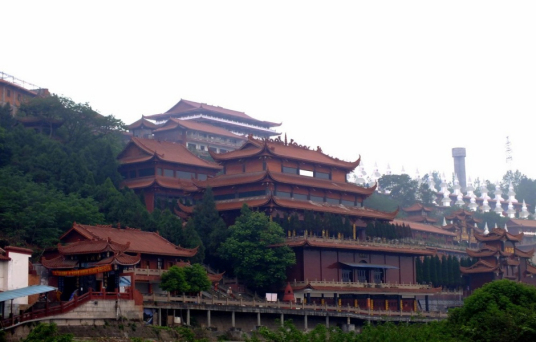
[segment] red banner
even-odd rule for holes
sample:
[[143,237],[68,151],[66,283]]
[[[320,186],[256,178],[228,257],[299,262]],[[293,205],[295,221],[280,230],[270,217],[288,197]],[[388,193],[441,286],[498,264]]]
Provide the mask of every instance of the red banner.
[[68,277],[77,276],[83,276],[96,274],[111,271],[113,266],[109,265],[103,265],[105,266],[101,266],[92,268],[76,270],[62,271],[60,271],[56,270],[51,272],[55,276],[64,276]]

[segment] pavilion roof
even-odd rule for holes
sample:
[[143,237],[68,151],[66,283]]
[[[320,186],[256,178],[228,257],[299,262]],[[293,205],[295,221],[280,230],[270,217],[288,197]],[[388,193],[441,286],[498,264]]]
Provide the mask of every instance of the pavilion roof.
[[465,220],[466,217],[470,217],[472,221],[478,223],[482,221],[479,219],[475,219],[473,215],[473,212],[465,210],[466,209],[460,209],[460,210],[453,212],[449,216],[445,216],[445,219],[450,220],[458,219],[461,220]]
[[162,114],[149,115],[148,118],[156,120],[164,120],[173,117],[196,113],[202,111],[207,111],[215,113],[231,118],[239,119],[242,121],[258,122],[270,126],[280,126],[280,123],[274,123],[266,121],[261,121],[253,118],[243,112],[228,109],[187,100],[182,99],[166,112]]
[[431,256],[436,254],[436,250],[430,250],[417,248],[413,248],[405,246],[402,247],[378,245],[374,244],[368,244],[356,241],[336,240],[332,240],[320,238],[301,237],[295,238],[286,239],[285,245],[292,247],[303,247],[326,248],[331,248],[348,250],[363,251],[389,253]]
[[[306,200],[306,201],[285,198],[281,198],[271,195],[249,198],[244,198],[216,201],[216,209],[219,211],[238,210],[242,208],[243,204],[247,204],[250,208],[264,207],[269,206],[295,209],[302,210],[308,210],[316,212],[326,212],[354,217],[385,220],[393,220],[399,210],[391,213],[387,213],[366,208],[349,207],[342,205],[336,205],[325,203],[319,203]],[[180,209],[189,214],[193,212],[194,207],[185,205],[178,203]]]
[[60,253],[65,255],[86,254],[91,253],[114,252],[125,252],[129,247],[129,242],[122,244],[114,242],[109,239],[105,240],[84,240],[71,243],[64,245],[58,244],[57,248]]
[[494,272],[498,270],[500,266],[497,264],[498,265],[493,265],[481,259],[471,266],[467,267],[460,266],[460,271],[464,274],[481,273],[485,273]]
[[227,186],[232,186],[240,184],[245,184],[263,181],[269,179],[273,180],[276,183],[289,184],[293,185],[323,189],[356,194],[360,194],[369,196],[375,191],[376,187],[365,188],[352,183],[336,182],[329,180],[314,178],[306,176],[296,175],[279,172],[266,171],[262,171],[247,173],[219,175],[204,181],[193,180],[195,185],[201,188],[213,187],[212,188]]
[[132,189],[142,189],[154,186],[159,186],[163,188],[181,190],[189,192],[190,191],[194,191],[198,189],[194,184],[192,180],[182,179],[169,177],[159,176],[153,176],[140,178],[124,179],[121,184],[125,187]]
[[50,269],[68,269],[76,267],[78,264],[78,260],[74,260],[66,259],[64,255],[60,255],[54,258],[48,259],[47,259],[43,257],[41,260],[42,265],[47,268]]
[[515,235],[508,233],[505,229],[499,228],[493,228],[489,234],[485,235],[475,232],[474,233],[475,238],[480,242],[507,240],[511,241],[518,242],[522,241],[523,237],[523,233]]
[[437,221],[437,219],[428,216],[416,215],[412,215],[414,216],[405,217],[404,220],[413,222],[417,222],[432,223],[436,223]]
[[536,275],[536,267],[531,265],[532,264],[527,263],[526,266],[525,274],[528,275]]
[[419,211],[423,210],[427,212],[432,212],[433,210],[433,208],[424,206],[422,203],[417,202],[417,203],[405,208],[402,208],[402,210],[406,212]]
[[396,219],[392,222],[395,224],[402,224],[407,225],[411,228],[409,229],[420,231],[437,234],[449,236],[456,236],[456,234],[442,229],[438,227],[426,224],[424,224],[412,221],[407,221],[407,217],[403,219]]
[[[155,140],[136,137],[132,137],[131,141],[127,145],[117,157],[121,164],[130,164],[148,161],[154,158],[164,161],[179,164],[201,167],[216,170],[222,170],[221,166],[215,163],[200,158],[187,149],[183,144],[172,142]],[[142,150],[146,155],[138,155],[131,157],[127,156],[125,152],[132,146],[135,146]]]
[[535,250],[533,247],[532,249],[527,251],[523,251],[517,248],[514,248],[514,255],[515,255],[522,258],[532,258],[534,254]]
[[131,130],[142,127],[145,127],[151,129],[155,129],[161,126],[155,124],[148,120],[143,117],[142,118],[127,126],[128,129]]
[[131,266],[135,265],[139,263],[141,259],[141,254],[139,253],[135,255],[130,255],[123,253],[118,253],[120,254],[113,255],[108,258],[103,259],[98,262],[94,264],[94,266],[115,265]]
[[291,140],[291,142],[282,141],[279,137],[272,139],[257,140],[250,136],[247,141],[243,146],[236,150],[223,153],[216,153],[209,151],[214,160],[221,162],[238,159],[258,156],[262,154],[276,157],[322,165],[339,168],[349,172],[355,169],[360,164],[360,158],[353,162],[343,161],[323,153],[320,147],[315,150],[308,149],[309,147],[300,145]]
[[478,250],[477,251],[469,249],[466,249],[466,253],[471,257],[476,258],[483,257],[487,257],[494,256],[500,253],[500,249],[490,246],[486,245]]
[[244,136],[237,135],[223,128],[212,125],[189,120],[183,120],[172,118],[170,118],[165,124],[154,130],[154,133],[171,130],[181,127],[190,130],[200,131],[221,136],[233,138],[239,140],[247,140]]
[[155,232],[142,231],[138,229],[130,228],[113,228],[110,226],[93,226],[74,223],[72,228],[59,239],[61,240],[73,231],[75,231],[81,235],[93,240],[93,239],[110,240],[120,244],[124,244],[131,243],[127,252],[147,254],[158,255],[164,255],[182,257],[193,257],[197,252],[197,248],[189,249],[174,245],[170,242]]

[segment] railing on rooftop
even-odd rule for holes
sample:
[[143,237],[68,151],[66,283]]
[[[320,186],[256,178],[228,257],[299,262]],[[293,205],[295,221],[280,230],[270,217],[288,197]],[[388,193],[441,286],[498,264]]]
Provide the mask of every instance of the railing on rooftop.
[[[268,133],[276,134],[278,133],[274,130],[260,126],[233,120],[225,119],[209,115],[203,114],[194,114],[196,115],[182,116],[178,119],[183,120],[189,120],[202,118],[235,125],[250,128],[256,129]],[[168,120],[159,120],[157,124],[164,123]]]
[[29,90],[35,89],[39,89],[41,88],[36,85],[17,78],[4,72],[0,71],[0,79],[5,80],[11,83],[19,86]]

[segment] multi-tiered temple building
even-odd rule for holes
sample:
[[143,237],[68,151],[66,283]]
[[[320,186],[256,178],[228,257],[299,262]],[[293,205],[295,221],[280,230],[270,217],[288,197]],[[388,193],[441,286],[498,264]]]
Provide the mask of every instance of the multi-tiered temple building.
[[[328,156],[319,148],[313,149],[278,138],[260,140],[249,137],[246,143],[237,150],[225,153],[211,153],[212,158],[223,167],[222,174],[205,180],[193,179],[193,184],[199,189],[191,195],[199,199],[206,188],[212,188],[217,208],[228,224],[232,224],[240,212],[241,207],[246,204],[254,210],[260,210],[287,227],[287,245],[294,249],[298,263],[288,271],[288,279],[297,298],[316,303],[337,303],[373,309],[389,310],[416,310],[416,296],[432,294],[440,290],[416,284],[415,259],[420,256],[433,255],[435,251],[397,244],[374,243],[366,234],[367,223],[387,224],[395,218],[397,212],[387,213],[363,207],[363,201],[375,191],[374,187],[366,188],[347,181],[347,175],[359,165],[360,160],[349,162]],[[180,210],[187,214],[193,213],[193,207],[179,203]],[[338,217],[339,224],[331,224],[327,217]],[[297,221],[301,222],[290,227],[285,223]]]
[[536,268],[529,261],[534,254],[534,249],[523,251],[516,246],[523,238],[523,234],[514,235],[509,233],[506,229],[496,228],[489,232],[487,225],[483,234],[474,233],[475,238],[480,244],[479,250],[467,249],[467,253],[470,257],[478,259],[476,263],[469,267],[460,267],[462,274],[469,277],[470,288],[473,289],[480,287],[486,283],[498,279],[509,279],[532,284],[536,284],[536,279],[532,278],[536,273]]
[[199,155],[208,156],[208,151],[222,153],[238,149],[246,140],[246,136],[251,135],[260,138],[268,138],[279,135],[273,128],[281,124],[258,120],[242,112],[209,105],[186,100],[181,100],[165,113],[146,116],[128,126],[134,137],[154,138],[158,140],[174,142],[182,144]]

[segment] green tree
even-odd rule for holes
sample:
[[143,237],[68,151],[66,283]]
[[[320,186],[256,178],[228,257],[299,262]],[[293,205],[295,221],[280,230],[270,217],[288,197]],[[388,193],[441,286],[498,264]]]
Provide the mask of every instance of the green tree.
[[167,271],[162,274],[160,286],[163,290],[171,292],[182,293],[190,291],[190,287],[187,281],[185,269],[177,266],[171,266]]
[[240,215],[233,226],[229,227],[230,235],[222,245],[219,250],[221,256],[230,263],[236,276],[247,283],[251,287],[259,289],[266,289],[273,285],[280,285],[286,278],[286,269],[295,263],[294,251],[284,244],[284,232],[278,224],[270,221],[264,213],[253,212],[244,204]]
[[216,208],[213,193],[211,188],[207,188],[203,195],[202,201],[195,206],[191,220],[193,225],[198,234],[201,238],[206,254],[205,258],[207,263],[217,266],[222,266],[221,259],[218,253],[218,249],[220,245],[227,237],[227,228],[224,221],[220,216]]
[[199,264],[193,264],[184,268],[185,273],[186,281],[189,287],[189,291],[196,293],[210,289],[211,283],[207,275],[207,271]]
[[529,341],[536,338],[536,288],[532,286],[507,280],[498,280],[486,284],[482,288],[475,290],[471,296],[465,299],[463,307],[454,310],[448,320],[449,328],[459,336],[474,341]]

